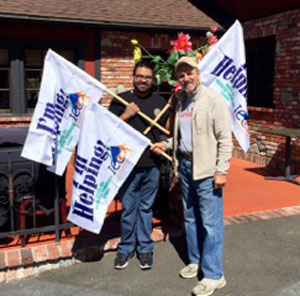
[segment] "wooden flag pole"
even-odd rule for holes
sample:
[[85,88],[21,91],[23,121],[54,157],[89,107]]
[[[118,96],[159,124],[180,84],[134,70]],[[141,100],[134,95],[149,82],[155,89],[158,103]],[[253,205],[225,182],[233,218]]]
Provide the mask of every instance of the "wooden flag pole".
[[[164,128],[155,121],[156,119],[159,120],[159,118],[155,118],[155,120],[153,120],[145,114],[140,111],[136,114],[138,114],[153,125],[154,126],[155,126],[168,135],[170,135],[170,132],[166,129]],[[125,100],[111,91],[110,89],[106,89],[107,92],[114,97],[120,102],[127,106],[129,103]],[[166,153],[165,152],[161,152],[160,156],[161,155],[163,156],[171,162],[172,162],[172,158]],[[162,112],[166,107],[158,114],[161,116],[162,116]],[[151,148],[153,145],[151,142],[150,144]],[[167,109],[164,111],[165,112]]]
[[[170,131],[160,125],[154,120],[150,118],[150,117],[143,113],[143,112],[140,111],[136,113],[138,114],[143,118],[155,126],[162,131],[167,135],[170,135]],[[107,93],[108,93],[118,100],[120,102],[127,106],[129,103],[125,100],[111,91],[110,89],[106,89]]]
[[[162,152],[159,154],[163,156],[171,162],[172,162],[172,157],[167,154],[168,153]],[[150,147],[154,146],[152,145],[154,144],[150,143]]]
[[158,121],[162,116],[171,106],[170,102],[169,104],[168,102],[165,106],[160,112],[157,116],[149,126],[143,133],[145,135],[149,132],[154,125],[154,123],[157,123]]

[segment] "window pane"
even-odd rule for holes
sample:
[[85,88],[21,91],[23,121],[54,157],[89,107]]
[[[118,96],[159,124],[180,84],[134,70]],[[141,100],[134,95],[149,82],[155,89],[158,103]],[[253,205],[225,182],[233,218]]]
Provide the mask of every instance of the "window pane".
[[9,89],[9,72],[8,70],[4,70],[0,69],[0,89]]
[[[44,49],[29,49],[25,50],[25,105],[27,109],[31,109],[35,108],[38,98],[39,91],[41,82],[43,65],[45,54],[47,53],[47,49],[43,48]],[[73,62],[75,61],[74,57],[75,57],[73,50],[54,50],[58,53],[63,56],[67,59]]]
[[26,93],[27,108],[34,108],[37,102],[38,98],[38,92],[40,91],[36,90],[27,90]]
[[25,74],[26,89],[38,89],[40,87],[41,79],[41,70],[37,70],[33,71],[27,70]]
[[26,102],[25,102],[27,109],[31,109],[35,107],[38,99],[38,94],[40,86],[41,80],[43,61],[46,51],[43,49],[29,49],[25,51],[25,96]]
[[6,111],[5,112],[9,111],[10,107],[9,95],[9,91],[4,91],[0,90],[0,112]]
[[65,58],[69,61],[73,63],[75,63],[75,56],[74,51],[70,50],[59,50],[56,52]]
[[8,51],[7,49],[1,49],[0,47],[0,66],[8,66],[9,62]]
[[31,49],[29,50],[25,50],[25,63],[26,67],[35,67],[39,68],[42,67],[44,55],[44,50],[35,50]]
[[252,106],[270,108],[274,108],[273,99],[274,66],[275,56],[276,38],[273,36],[259,38],[246,40],[246,52],[248,83],[248,105]]
[[9,81],[10,74],[9,69],[9,58],[8,49],[6,49],[0,48],[0,113],[4,113],[10,112],[10,100]]

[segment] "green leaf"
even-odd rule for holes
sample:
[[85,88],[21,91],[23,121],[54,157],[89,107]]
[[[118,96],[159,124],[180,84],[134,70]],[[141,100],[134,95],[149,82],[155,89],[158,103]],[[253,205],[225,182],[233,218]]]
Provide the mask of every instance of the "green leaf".
[[188,51],[187,54],[188,57],[195,57],[196,55],[194,51]]
[[155,57],[151,60],[156,64],[160,61],[161,57],[157,55],[158,56],[153,56]]
[[157,74],[155,75],[156,79],[156,84],[159,85],[163,82],[162,81],[161,78],[159,74]]
[[154,73],[157,73],[159,71],[160,67],[160,65],[159,64],[155,64],[154,71]]
[[170,76],[167,71],[162,70],[160,73],[160,77],[161,81],[166,80],[164,79],[168,79],[169,75]]
[[168,78],[168,82],[171,86],[175,86],[177,82],[176,80],[172,80],[171,77],[169,80]]
[[178,52],[174,51],[173,51],[171,55],[169,57],[167,61],[168,64],[172,65],[176,64],[177,60],[178,60],[179,56]]
[[167,63],[163,63],[161,66],[161,70],[165,72],[169,72],[170,70],[170,65]]
[[185,56],[186,56],[186,52],[183,50],[179,50],[179,52],[178,52],[180,57]]

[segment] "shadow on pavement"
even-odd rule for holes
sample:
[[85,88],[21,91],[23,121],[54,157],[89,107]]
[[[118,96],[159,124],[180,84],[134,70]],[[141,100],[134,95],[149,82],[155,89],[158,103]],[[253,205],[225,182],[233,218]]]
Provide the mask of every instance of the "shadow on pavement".
[[78,235],[76,236],[72,250],[72,252],[75,258],[83,262],[92,262],[101,260],[105,252],[104,247],[107,242],[112,239],[120,237],[120,224],[119,219],[114,218],[106,219],[100,234],[96,234],[86,231],[82,229]]

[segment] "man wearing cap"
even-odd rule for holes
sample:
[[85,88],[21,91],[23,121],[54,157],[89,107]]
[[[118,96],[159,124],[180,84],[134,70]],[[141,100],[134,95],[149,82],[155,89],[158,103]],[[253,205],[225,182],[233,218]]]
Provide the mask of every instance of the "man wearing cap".
[[173,147],[174,170],[176,178],[180,176],[181,182],[188,256],[190,263],[180,271],[180,277],[185,278],[192,278],[198,275],[202,278],[192,290],[192,294],[196,296],[207,296],[213,294],[215,290],[224,287],[226,283],[223,273],[222,262],[224,237],[222,188],[225,184],[232,149],[231,126],[228,108],[223,98],[200,83],[200,74],[196,60],[191,57],[181,57],[175,66],[178,80],[183,89],[176,93],[176,99],[173,138],[166,142],[156,143],[151,149],[157,153]]

